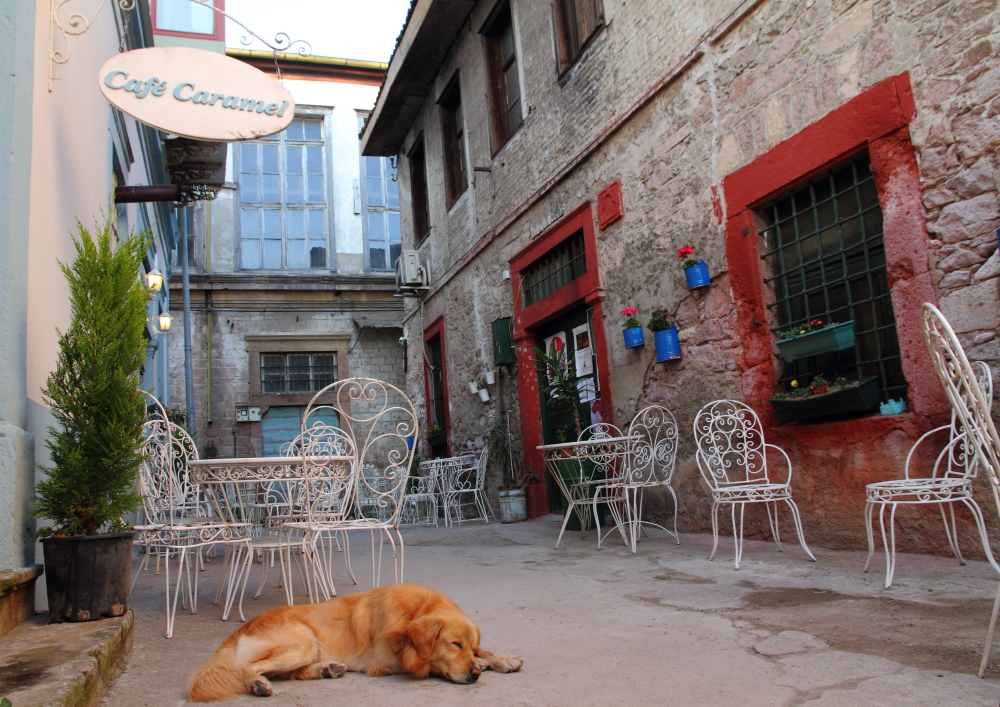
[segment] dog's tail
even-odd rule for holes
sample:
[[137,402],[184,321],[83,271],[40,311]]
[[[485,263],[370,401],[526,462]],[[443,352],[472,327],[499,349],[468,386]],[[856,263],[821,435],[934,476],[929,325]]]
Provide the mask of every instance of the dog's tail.
[[235,646],[222,646],[214,656],[200,667],[193,677],[187,689],[186,696],[187,700],[196,702],[216,700],[246,693],[247,689],[235,660]]

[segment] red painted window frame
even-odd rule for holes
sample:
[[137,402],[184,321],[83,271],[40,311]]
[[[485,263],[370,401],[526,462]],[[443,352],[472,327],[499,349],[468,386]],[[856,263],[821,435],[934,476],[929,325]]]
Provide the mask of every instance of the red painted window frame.
[[[211,41],[225,41],[225,16],[217,12],[213,11],[215,23],[214,24],[215,31],[212,35],[196,33],[174,31],[157,29],[156,24],[156,6],[159,0],[151,0],[151,9],[150,9],[154,35],[159,35],[181,37],[199,39]],[[225,11],[225,0],[215,0],[215,6],[220,10]]]
[[[593,204],[586,201],[509,260],[514,303],[514,341],[516,350],[521,411],[521,426],[526,473],[535,475],[531,484],[543,484],[545,476],[543,454],[535,448],[542,442],[540,419],[541,415],[537,370],[534,361],[535,329],[582,301],[593,310],[593,332],[604,421],[614,424],[612,393],[609,374],[610,369],[603,313],[604,290],[598,264]],[[521,271],[582,229],[587,273],[529,306],[524,307],[521,289]],[[538,516],[529,507],[529,515]]]
[[[440,336],[443,396],[444,406],[444,422],[443,427],[446,437],[446,456],[450,456],[451,424],[447,372],[447,358],[445,342],[444,319],[443,315],[438,317],[425,327],[423,340],[425,345],[436,336]],[[425,399],[427,403],[425,407],[425,429],[432,424],[431,415],[431,376],[427,360],[425,355],[424,363]]]
[[907,125],[917,115],[908,73],[903,73],[878,83],[750,163],[723,178],[723,191],[726,201],[726,250],[742,348],[741,365],[743,398],[771,428],[778,424],[767,401],[774,391],[776,376],[772,359],[772,336],[767,324],[766,303],[752,208],[863,149],[868,149],[883,216],[883,233],[891,295],[911,409],[921,417],[942,415],[949,408],[925,346],[919,315],[920,303],[936,301],[927,257],[928,243],[918,168]]

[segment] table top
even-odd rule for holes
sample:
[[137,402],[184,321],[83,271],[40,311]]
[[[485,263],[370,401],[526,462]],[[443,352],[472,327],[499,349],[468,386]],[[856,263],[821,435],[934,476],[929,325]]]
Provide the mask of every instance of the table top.
[[577,441],[536,446],[536,449],[543,451],[550,451],[571,450],[589,446],[598,446],[608,444],[614,444],[623,443],[640,439],[638,435],[630,436],[594,438],[586,440],[577,440]]

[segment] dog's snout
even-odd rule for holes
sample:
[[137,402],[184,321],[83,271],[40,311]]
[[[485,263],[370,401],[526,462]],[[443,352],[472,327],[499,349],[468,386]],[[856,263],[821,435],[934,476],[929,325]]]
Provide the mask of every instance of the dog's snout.
[[469,672],[469,676],[470,680],[474,682],[478,680],[481,674],[481,670],[476,667],[472,667]]

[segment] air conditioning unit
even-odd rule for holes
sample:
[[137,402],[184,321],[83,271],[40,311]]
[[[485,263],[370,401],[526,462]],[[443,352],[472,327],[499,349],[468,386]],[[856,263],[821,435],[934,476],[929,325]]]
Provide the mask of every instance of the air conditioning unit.
[[414,250],[403,250],[397,260],[395,268],[397,296],[420,296],[429,289],[429,279],[427,269],[420,263],[418,252]]

